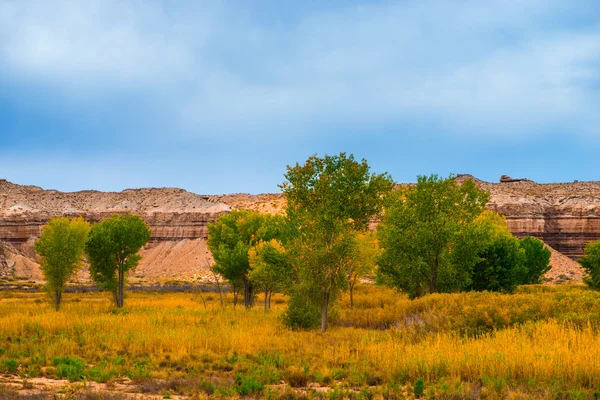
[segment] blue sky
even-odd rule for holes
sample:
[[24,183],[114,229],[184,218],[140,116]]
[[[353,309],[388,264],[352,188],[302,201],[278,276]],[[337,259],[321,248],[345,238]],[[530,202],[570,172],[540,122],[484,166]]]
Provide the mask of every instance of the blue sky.
[[0,179],[68,191],[88,189],[113,190],[136,187],[179,187],[198,193],[277,192],[287,165],[302,162],[309,156],[348,152],[367,159],[375,172],[389,172],[397,182],[410,182],[422,174],[468,173],[492,182],[504,174],[545,182],[600,179],[600,2],[596,0],[372,1],[285,1],[31,0],[0,0]]

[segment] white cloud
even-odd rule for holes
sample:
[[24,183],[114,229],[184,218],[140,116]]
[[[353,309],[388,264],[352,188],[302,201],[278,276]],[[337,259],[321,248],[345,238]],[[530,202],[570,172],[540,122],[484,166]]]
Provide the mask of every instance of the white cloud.
[[[581,26],[556,23],[572,3],[566,1],[495,1],[483,2],[426,1],[374,3],[315,14],[277,24],[259,24],[250,10],[239,11],[239,4],[203,3],[203,7],[189,5],[176,9],[171,2],[100,0],[33,1],[29,2],[0,0],[0,70],[9,76],[48,88],[65,107],[86,107],[98,98],[117,98],[124,93],[137,92],[148,93],[147,101],[158,104],[161,113],[152,116],[193,135],[207,127],[238,136],[250,127],[313,126],[323,121],[382,122],[401,125],[404,120],[438,121],[452,135],[475,135],[483,131],[497,138],[527,134],[540,134],[551,128],[566,128],[584,135],[599,135],[600,120],[597,114],[600,53],[600,26]],[[281,134],[280,129],[264,130],[265,134]]]

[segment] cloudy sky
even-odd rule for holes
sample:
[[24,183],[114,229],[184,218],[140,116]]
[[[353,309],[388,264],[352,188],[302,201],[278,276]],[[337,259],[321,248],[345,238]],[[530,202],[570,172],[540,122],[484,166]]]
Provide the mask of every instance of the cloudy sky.
[[375,172],[389,172],[397,182],[411,182],[420,174],[468,173],[493,182],[503,174],[542,181],[600,180],[600,2],[596,0],[489,0],[318,1],[240,0],[233,1],[101,0],[0,0],[0,179],[68,191],[87,189],[116,190],[133,187],[181,187],[197,193],[277,192],[287,165],[302,162],[309,156],[348,152],[367,159]]

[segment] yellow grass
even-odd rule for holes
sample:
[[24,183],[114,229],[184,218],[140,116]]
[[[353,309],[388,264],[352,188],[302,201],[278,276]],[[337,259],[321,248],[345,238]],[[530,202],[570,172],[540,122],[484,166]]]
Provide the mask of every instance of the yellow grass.
[[138,380],[173,377],[211,379],[214,384],[207,392],[228,395],[240,394],[238,388],[253,380],[268,388],[258,388],[255,394],[267,395],[269,385],[285,381],[287,385],[300,386],[313,382],[338,388],[340,396],[366,397],[410,394],[415,381],[421,377],[425,382],[426,394],[500,397],[521,394],[551,398],[560,394],[591,396],[600,389],[600,339],[597,328],[600,300],[598,294],[579,287],[548,289],[532,287],[514,295],[482,294],[437,295],[413,301],[386,289],[362,286],[357,291],[354,310],[347,309],[347,299],[343,299],[334,313],[334,327],[325,333],[288,330],[280,323],[279,316],[286,305],[282,296],[273,297],[273,311],[264,314],[259,304],[252,310],[219,306],[218,295],[204,294],[206,308],[199,294],[187,293],[166,294],[132,293],[126,300],[127,313],[113,313],[107,294],[67,294],[61,311],[56,313],[41,294],[0,295],[0,372],[8,372],[17,362],[20,375],[57,377],[59,367],[53,357],[67,356],[83,360],[86,366],[81,378],[103,381],[126,375]]

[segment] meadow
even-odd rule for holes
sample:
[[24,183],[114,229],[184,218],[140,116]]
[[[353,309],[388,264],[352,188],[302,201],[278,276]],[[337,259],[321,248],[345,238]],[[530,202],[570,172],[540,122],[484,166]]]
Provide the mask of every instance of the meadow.
[[[136,391],[166,398],[189,397],[328,398],[384,399],[424,397],[447,398],[597,398],[600,391],[600,294],[581,286],[523,286],[512,295],[493,293],[436,294],[413,300],[384,287],[363,285],[356,288],[353,310],[345,296],[332,311],[332,326],[328,332],[289,330],[279,320],[287,301],[285,296],[274,294],[271,312],[263,312],[260,296],[254,309],[234,308],[229,293],[222,307],[217,293],[128,293],[125,309],[113,309],[107,293],[65,294],[63,308],[56,313],[43,293],[0,292],[0,374],[19,376],[23,380],[39,377],[70,380],[74,385],[89,382],[105,382],[107,388],[126,377]],[[0,399],[20,398],[17,390],[0,388]],[[88,398],[128,398],[124,395],[105,392]]]

